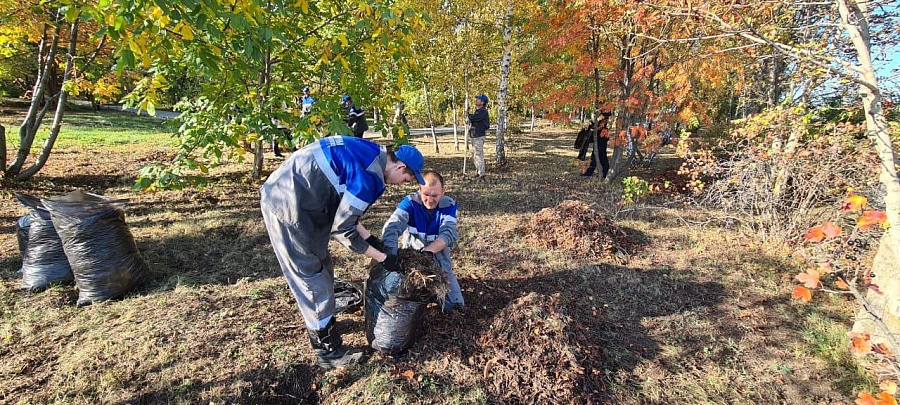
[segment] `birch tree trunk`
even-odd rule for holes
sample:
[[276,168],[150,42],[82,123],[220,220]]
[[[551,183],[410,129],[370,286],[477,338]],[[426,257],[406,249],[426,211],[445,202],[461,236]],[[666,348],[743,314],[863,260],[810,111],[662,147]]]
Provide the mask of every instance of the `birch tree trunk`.
[[511,41],[512,25],[512,4],[511,2],[507,4],[506,16],[504,20],[503,34],[504,40],[504,53],[500,63],[501,74],[498,95],[498,114],[496,140],[496,163],[500,168],[506,165],[504,138],[507,134],[508,122],[508,94],[509,74],[511,62],[512,45]]
[[[900,331],[900,268],[897,264],[900,260],[900,215],[900,180],[897,176],[896,163],[886,121],[882,107],[882,96],[872,62],[867,3],[849,0],[837,0],[842,26],[849,36],[858,56],[858,64],[856,68],[861,77],[860,89],[866,121],[867,134],[873,143],[882,168],[880,179],[886,190],[884,198],[886,216],[891,228],[882,236],[873,264],[873,272],[877,277],[879,288],[886,293],[882,295],[869,290],[866,297],[870,304],[870,308],[861,308],[853,326],[853,331],[868,333],[872,336],[873,342],[887,344],[890,350],[896,353],[900,348],[891,346],[887,334],[897,335]],[[877,326],[879,318],[890,329],[886,332]]]
[[426,106],[429,119],[430,127],[433,143],[434,150],[436,153],[440,153],[435,130],[435,124],[432,111],[431,105],[429,99],[429,94],[428,89],[427,80],[423,80],[423,89]]
[[451,108],[453,115],[453,129],[454,147],[456,151],[459,151],[458,121],[458,108],[456,100],[456,90],[455,86],[451,86]]

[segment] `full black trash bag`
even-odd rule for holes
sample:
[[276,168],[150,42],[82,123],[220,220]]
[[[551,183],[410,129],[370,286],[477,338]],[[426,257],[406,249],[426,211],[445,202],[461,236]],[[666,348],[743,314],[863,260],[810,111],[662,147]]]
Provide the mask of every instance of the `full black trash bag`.
[[409,348],[424,332],[425,311],[428,303],[415,300],[405,299],[400,292],[405,275],[397,272],[390,272],[384,269],[383,264],[375,262],[371,267],[369,278],[366,284],[365,309],[365,320],[367,341],[372,348],[382,353],[390,355],[399,355]]
[[19,218],[16,223],[16,232],[18,245],[20,254],[23,258],[27,248],[31,219],[29,215],[26,215]]
[[362,292],[358,286],[346,280],[336,278],[334,282],[335,310],[336,313],[349,312],[359,307],[362,303]]
[[[19,242],[19,246],[22,251],[22,288],[33,292],[42,291],[54,284],[67,284],[73,282],[73,273],[63,247],[61,239],[53,225],[50,213],[43,205],[39,198],[15,192],[15,197],[26,207],[30,209],[30,213],[17,222]],[[24,247],[21,239],[24,235],[25,240]]]
[[74,191],[62,197],[41,200],[52,216],[53,223],[63,242],[63,247],[71,265],[79,295],[76,305],[82,306],[97,302],[121,297],[133,288],[143,283],[147,273],[147,266],[138,250],[131,232],[125,221],[124,206],[126,200],[119,200],[80,191]]

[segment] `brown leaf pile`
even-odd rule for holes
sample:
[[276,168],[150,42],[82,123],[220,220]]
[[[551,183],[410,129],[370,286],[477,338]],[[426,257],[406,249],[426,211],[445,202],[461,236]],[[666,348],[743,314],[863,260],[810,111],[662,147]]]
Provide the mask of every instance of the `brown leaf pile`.
[[499,313],[484,334],[475,340],[477,348],[473,359],[475,364],[482,367],[483,380],[489,390],[503,403],[569,404],[584,402],[578,400],[583,394],[580,388],[584,370],[577,360],[585,357],[574,340],[571,331],[567,332],[566,327],[575,323],[569,316],[559,311],[561,305],[557,295],[550,296],[532,292],[513,301]]
[[597,213],[584,202],[572,200],[565,200],[555,207],[544,208],[533,216],[530,222],[524,226],[523,231],[528,242],[536,246],[547,249],[562,249],[577,258],[591,260],[603,259],[618,262],[624,261],[628,252],[627,248],[631,243],[627,235],[623,230],[603,215]]

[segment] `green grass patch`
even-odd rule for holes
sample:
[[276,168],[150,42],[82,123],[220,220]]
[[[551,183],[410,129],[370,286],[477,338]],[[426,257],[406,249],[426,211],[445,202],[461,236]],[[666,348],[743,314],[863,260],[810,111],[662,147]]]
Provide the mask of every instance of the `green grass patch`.
[[801,350],[825,362],[832,375],[832,380],[836,388],[848,395],[854,395],[862,391],[877,392],[877,382],[873,380],[862,362],[853,356],[849,349],[848,331],[833,319],[820,311],[819,307],[810,306],[810,310],[804,317],[802,334],[808,345]]
[[[70,148],[131,146],[139,144],[143,147],[152,146],[173,146],[175,128],[165,120],[123,112],[101,111],[103,112],[71,112],[66,114],[54,147],[62,149]],[[22,116],[6,116],[1,121],[7,128],[7,139],[6,143],[8,150],[19,147],[18,129],[22,121]],[[52,116],[47,116],[39,130],[31,151],[36,151],[41,148],[49,135],[52,123]]]

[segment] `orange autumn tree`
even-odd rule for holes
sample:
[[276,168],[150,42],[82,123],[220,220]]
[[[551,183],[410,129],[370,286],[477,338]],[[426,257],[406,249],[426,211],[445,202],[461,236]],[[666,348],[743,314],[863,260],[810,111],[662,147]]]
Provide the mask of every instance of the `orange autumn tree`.
[[[715,58],[696,58],[702,50],[694,42],[678,40],[679,34],[689,39],[694,31],[692,23],[668,19],[659,11],[639,3],[626,3],[602,0],[587,0],[575,2],[553,1],[545,7],[535,10],[528,28],[536,40],[534,49],[525,58],[528,81],[524,90],[540,95],[539,106],[551,112],[550,117],[559,120],[566,119],[569,112],[584,106],[590,109],[605,108],[615,112],[616,119],[611,131],[612,160],[608,180],[620,177],[644,151],[658,149],[663,137],[670,137],[690,123],[708,123],[712,115],[707,106],[698,101],[712,96],[730,98],[735,85],[727,82],[742,65],[723,61],[729,55],[722,55]],[[725,88],[724,96],[713,94]]]

